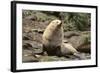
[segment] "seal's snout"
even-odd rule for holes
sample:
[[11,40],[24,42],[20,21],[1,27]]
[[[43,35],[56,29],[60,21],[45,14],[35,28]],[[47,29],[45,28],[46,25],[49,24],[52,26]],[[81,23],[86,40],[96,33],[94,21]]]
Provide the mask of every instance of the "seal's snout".
[[60,22],[62,21],[58,22],[58,26],[62,27],[60,26],[62,26],[62,22]]
[[62,25],[62,21],[61,20],[60,25]]

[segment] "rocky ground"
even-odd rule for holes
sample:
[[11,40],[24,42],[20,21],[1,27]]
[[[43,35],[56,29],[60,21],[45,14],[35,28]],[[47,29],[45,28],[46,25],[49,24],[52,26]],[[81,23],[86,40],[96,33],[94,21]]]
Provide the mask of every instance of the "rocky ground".
[[[23,41],[23,47],[22,56],[22,60],[24,63],[29,62],[37,62],[52,61],[64,61],[75,60],[79,60],[78,58],[72,55],[68,55],[67,57],[62,57],[64,56],[60,57],[54,56],[40,55],[41,54],[43,50],[42,49],[42,35],[44,31],[44,30],[50,21],[42,21],[44,20],[40,21],[35,18],[37,17],[30,15],[32,16],[28,16],[24,18],[23,19],[23,37],[22,35]],[[90,31],[81,31],[83,32],[79,31],[65,31],[64,34],[64,42],[66,42],[66,41],[71,43],[80,53],[81,51],[81,54],[85,55],[86,59],[90,59],[91,58],[91,54],[90,50],[91,52],[90,41]]]

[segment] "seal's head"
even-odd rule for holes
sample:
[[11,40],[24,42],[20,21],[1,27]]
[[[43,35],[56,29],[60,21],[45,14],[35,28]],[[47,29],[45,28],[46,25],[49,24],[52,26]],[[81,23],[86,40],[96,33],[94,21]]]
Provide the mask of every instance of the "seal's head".
[[50,24],[54,24],[56,26],[61,26],[62,24],[61,20],[57,19],[53,20]]

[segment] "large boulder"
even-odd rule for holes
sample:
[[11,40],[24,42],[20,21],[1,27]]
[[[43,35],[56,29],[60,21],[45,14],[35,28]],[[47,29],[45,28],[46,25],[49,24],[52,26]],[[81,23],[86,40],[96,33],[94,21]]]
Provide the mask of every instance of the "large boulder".
[[70,32],[71,31],[63,33],[65,34],[64,38],[65,37],[64,39],[69,41],[67,42],[70,42],[73,46],[75,48],[79,51],[82,52],[89,52],[90,54],[91,48],[90,36],[90,32],[87,31],[83,32],[76,32],[72,31]]

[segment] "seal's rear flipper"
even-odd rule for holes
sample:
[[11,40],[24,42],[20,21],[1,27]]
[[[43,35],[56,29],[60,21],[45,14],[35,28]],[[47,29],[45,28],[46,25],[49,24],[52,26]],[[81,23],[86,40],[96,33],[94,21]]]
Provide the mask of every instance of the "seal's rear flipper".
[[80,60],[85,60],[86,58],[84,53],[73,53],[75,54],[72,54]]

